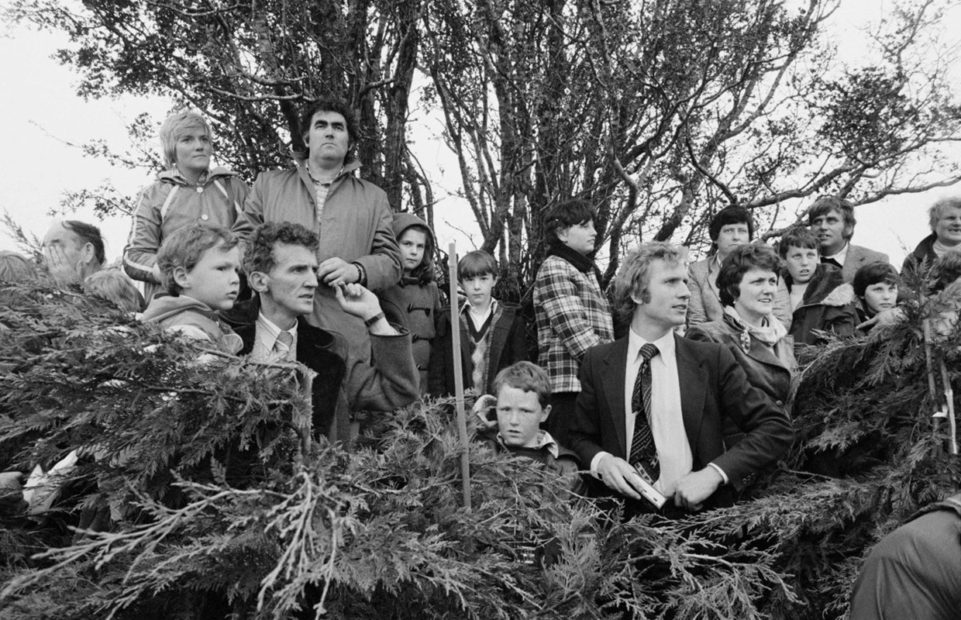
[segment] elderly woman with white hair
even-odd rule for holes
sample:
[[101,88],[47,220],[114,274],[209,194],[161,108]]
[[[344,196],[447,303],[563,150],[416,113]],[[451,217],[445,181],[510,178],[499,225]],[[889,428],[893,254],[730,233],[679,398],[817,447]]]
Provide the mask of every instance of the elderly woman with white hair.
[[246,184],[233,172],[219,167],[211,168],[212,138],[209,125],[200,114],[192,111],[180,111],[169,115],[160,129],[160,137],[166,169],[158,175],[157,180],[141,192],[135,211],[130,235],[123,256],[123,266],[129,277],[145,282],[145,297],[148,301],[160,287],[160,277],[156,262],[156,254],[164,239],[185,225],[199,223],[230,228],[241,213],[248,191]]
[[937,292],[944,284],[939,285],[935,282],[918,282],[918,276],[933,275],[929,271],[936,261],[950,252],[961,252],[961,197],[952,197],[939,200],[929,208],[929,222],[932,233],[921,241],[913,252],[906,257],[902,267],[901,278],[909,286],[918,286],[926,293]]

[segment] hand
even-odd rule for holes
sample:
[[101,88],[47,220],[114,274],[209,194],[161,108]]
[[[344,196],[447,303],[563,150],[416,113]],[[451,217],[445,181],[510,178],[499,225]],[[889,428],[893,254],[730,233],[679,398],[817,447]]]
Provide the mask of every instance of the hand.
[[721,474],[712,467],[708,466],[699,471],[690,473],[680,479],[677,483],[674,496],[675,503],[678,507],[693,511],[701,510],[704,501],[710,497],[723,482]]
[[336,299],[343,310],[350,315],[358,317],[365,321],[375,316],[381,312],[381,307],[378,299],[374,293],[359,284],[353,283],[349,284],[345,283],[333,286]]
[[360,278],[360,274],[358,268],[354,265],[345,261],[337,256],[324,260],[318,267],[317,272],[318,279],[327,285],[333,287],[343,284],[349,284],[358,282]]
[[496,411],[497,399],[492,395],[487,394],[480,397],[476,400],[471,412],[477,417],[478,425],[481,430],[492,430],[497,428],[498,424],[496,416]]
[[603,483],[611,489],[622,495],[638,500],[642,497],[640,493],[642,479],[635,469],[625,460],[606,453],[597,463],[597,471]]
[[50,275],[58,284],[63,285],[80,284],[80,278],[81,270],[78,265],[74,265],[69,262],[63,249],[56,245],[44,247],[44,262]]
[[876,325],[881,326],[887,326],[894,325],[904,320],[905,314],[902,308],[896,307],[880,311],[874,316],[856,327],[859,330]]

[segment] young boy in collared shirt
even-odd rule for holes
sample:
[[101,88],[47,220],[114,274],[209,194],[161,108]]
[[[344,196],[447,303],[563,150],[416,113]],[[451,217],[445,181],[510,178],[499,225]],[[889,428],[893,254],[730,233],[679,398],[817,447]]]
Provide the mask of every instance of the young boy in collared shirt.
[[[474,389],[481,393],[493,393],[493,381],[498,372],[511,364],[528,358],[525,321],[519,312],[519,306],[493,299],[492,291],[496,281],[496,262],[488,252],[474,251],[465,255],[458,263],[458,278],[467,300],[459,312],[461,336],[461,356],[465,389]],[[455,392],[450,309],[445,307],[440,313],[430,362],[429,381],[430,393],[437,396],[451,394]]]

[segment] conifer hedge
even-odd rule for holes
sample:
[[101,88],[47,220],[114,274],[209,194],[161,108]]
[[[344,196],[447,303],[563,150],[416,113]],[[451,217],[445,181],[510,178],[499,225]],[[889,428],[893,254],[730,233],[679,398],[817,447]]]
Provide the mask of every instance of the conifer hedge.
[[[917,312],[902,326],[859,340],[832,344],[805,367],[793,414],[799,439],[791,455],[738,505],[668,523],[648,515],[623,524],[567,490],[538,465],[470,446],[473,511],[462,508],[458,442],[448,401],[429,402],[375,418],[350,451],[309,439],[307,400],[293,379],[298,368],[272,368],[210,353],[167,336],[93,300],[49,289],[5,286],[0,295],[0,470],[48,466],[78,448],[79,464],[49,512],[29,516],[17,507],[0,512],[0,618],[275,618],[841,618],[860,562],[871,545],[919,507],[958,488],[958,459],[943,453],[943,433],[933,432],[925,355]],[[933,352],[958,383],[957,332],[941,338]]]

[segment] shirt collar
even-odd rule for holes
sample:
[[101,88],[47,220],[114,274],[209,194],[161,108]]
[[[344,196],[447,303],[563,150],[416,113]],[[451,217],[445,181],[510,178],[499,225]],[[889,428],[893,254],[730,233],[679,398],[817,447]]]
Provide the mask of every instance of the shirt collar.
[[272,345],[276,341],[282,331],[288,331],[293,336],[295,336],[296,326],[290,330],[283,330],[264,315],[262,309],[258,314],[257,323],[257,327],[263,330],[269,337],[269,341]]
[[841,250],[835,254],[828,256],[824,256],[821,258],[828,259],[832,259],[836,261],[839,265],[843,265],[845,261],[848,250],[850,246],[849,242],[845,242],[845,243]]
[[[523,449],[538,450],[547,450],[555,459],[558,458],[559,452],[559,446],[549,432],[545,431],[540,431],[535,445]],[[498,443],[507,450],[512,449],[504,443],[502,436],[498,432],[497,437]]]
[[[665,335],[652,342],[658,349],[659,356],[665,359],[674,358],[676,345],[674,334],[674,330],[669,330]],[[635,363],[638,357],[641,347],[648,342],[639,335],[631,328],[629,330],[627,360],[631,363]]]

